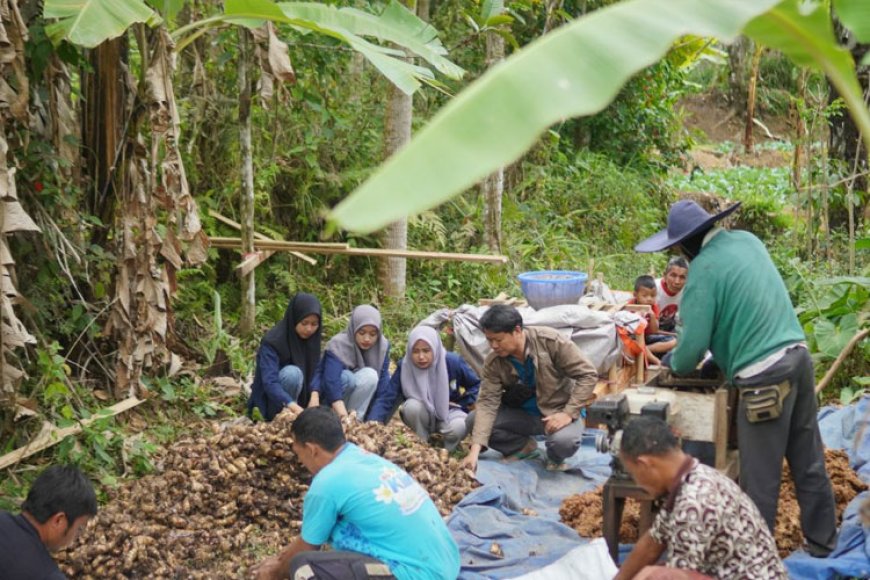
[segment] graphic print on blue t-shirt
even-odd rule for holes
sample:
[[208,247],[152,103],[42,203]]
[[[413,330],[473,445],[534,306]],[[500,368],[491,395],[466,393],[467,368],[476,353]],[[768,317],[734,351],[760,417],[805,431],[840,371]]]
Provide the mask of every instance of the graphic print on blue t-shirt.
[[453,579],[458,575],[460,565],[458,548],[437,509],[426,492],[411,476],[387,460],[349,443],[342,448],[334,459],[315,476],[304,500],[302,528],[302,538],[313,546],[328,543],[335,549],[363,553],[386,563],[398,580],[428,580]]
[[380,476],[381,485],[373,491],[376,501],[387,504],[394,502],[397,503],[403,515],[410,515],[417,511],[428,497],[425,491],[406,473],[396,468],[385,467]]

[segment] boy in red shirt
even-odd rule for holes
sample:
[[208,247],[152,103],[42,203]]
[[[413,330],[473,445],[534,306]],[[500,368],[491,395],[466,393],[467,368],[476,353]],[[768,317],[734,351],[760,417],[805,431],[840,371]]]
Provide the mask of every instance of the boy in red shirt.
[[658,321],[660,312],[656,303],[657,293],[655,279],[648,275],[642,275],[636,279],[634,287],[634,297],[628,303],[651,306],[651,313],[646,316],[647,324],[644,334],[648,357],[651,363],[660,365],[660,359],[655,355],[661,355],[673,349],[677,343],[675,334],[660,330]]

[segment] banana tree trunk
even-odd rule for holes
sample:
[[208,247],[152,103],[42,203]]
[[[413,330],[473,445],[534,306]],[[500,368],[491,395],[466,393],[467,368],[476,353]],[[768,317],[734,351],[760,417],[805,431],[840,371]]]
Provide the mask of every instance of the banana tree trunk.
[[84,99],[82,128],[84,157],[86,172],[90,179],[86,201],[86,208],[89,213],[98,217],[103,225],[94,227],[91,242],[105,248],[111,229],[117,196],[116,179],[121,160],[120,155],[129,93],[126,75],[127,42],[125,35],[104,42],[92,50],[89,55],[90,71],[83,72]]
[[[249,62],[250,32],[243,28],[239,28],[240,49],[238,67],[239,105],[240,154],[242,159],[241,182],[241,223],[242,253],[246,255],[254,252],[254,195],[253,162],[251,139],[252,128],[251,123],[252,89],[249,79]],[[255,325],[256,302],[255,293],[255,271],[252,270],[241,277],[242,307],[240,321],[240,333],[246,337],[252,335]]]
[[[27,134],[30,117],[28,109],[29,97],[29,86],[24,57],[28,31],[15,0],[0,0],[0,34],[4,40],[0,45],[0,78],[6,90],[0,92],[0,282],[0,385],[0,409],[14,409],[16,393],[25,374],[19,367],[16,351],[28,344],[32,345],[37,342],[18,318],[14,307],[20,303],[14,267],[15,263],[7,241],[7,237],[18,231],[41,231],[18,202],[16,172],[17,161],[15,153],[22,148],[14,146]],[[2,415],[11,420],[0,427],[0,434],[12,431],[14,412]],[[12,143],[7,142],[7,129]]]
[[[482,192],[484,200],[484,239],[490,251],[494,253],[500,253],[501,241],[502,202],[504,186],[504,168],[499,168],[498,170],[486,177],[482,183]],[[505,51],[504,38],[492,31],[486,34],[486,60],[487,68],[492,67],[504,60]]]
[[[162,27],[147,40],[145,30],[139,29],[140,50],[146,70],[144,87],[139,95],[140,106],[134,107],[123,155],[123,174],[117,177],[119,199],[115,233],[118,249],[115,299],[106,329],[118,342],[116,365],[115,395],[120,398],[145,391],[142,375],[180,368],[180,358],[169,347],[181,348],[175,339],[173,314],[171,301],[176,289],[176,271],[185,264],[196,265],[204,262],[207,256],[208,239],[202,231],[196,204],[190,193],[180,152],[180,124],[172,82],[173,65],[172,42],[167,31]],[[165,216],[165,223],[160,223],[160,215]]]

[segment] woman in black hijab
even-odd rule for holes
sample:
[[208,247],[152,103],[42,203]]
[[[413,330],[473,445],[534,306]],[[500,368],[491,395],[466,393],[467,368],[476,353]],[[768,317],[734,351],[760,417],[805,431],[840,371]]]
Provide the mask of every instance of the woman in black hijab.
[[321,350],[321,305],[318,299],[310,294],[299,292],[292,298],[281,321],[271,328],[262,339],[257,355],[256,371],[247,408],[248,416],[252,415],[254,408],[258,409],[263,418],[270,422],[286,405],[299,414],[311,398],[312,384],[319,361]]

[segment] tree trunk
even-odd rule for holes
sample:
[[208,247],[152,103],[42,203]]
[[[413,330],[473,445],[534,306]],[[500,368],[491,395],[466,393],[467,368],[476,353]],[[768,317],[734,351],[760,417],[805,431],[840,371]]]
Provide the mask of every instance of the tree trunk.
[[105,42],[91,50],[89,57],[90,71],[83,71],[84,100],[82,130],[82,148],[87,174],[90,178],[89,193],[86,197],[86,211],[100,219],[102,225],[93,228],[92,243],[105,248],[113,220],[117,192],[115,182],[117,168],[120,162],[120,155],[126,117],[127,85],[124,64],[126,60],[126,37],[122,36]]
[[[241,204],[240,214],[242,246],[242,255],[246,256],[254,252],[254,196],[253,163],[251,139],[251,122],[252,88],[249,78],[249,62],[250,32],[243,28],[239,28],[240,47],[238,67],[239,101],[240,154],[242,159],[241,182]],[[255,296],[255,269],[242,276],[241,284],[242,296],[242,308],[240,320],[240,333],[246,337],[251,335],[255,327],[256,301]]]
[[[407,95],[393,85],[389,84],[384,126],[384,160],[397,152],[410,141],[413,109],[413,99],[411,95]],[[385,297],[404,298],[406,285],[406,258],[383,258],[379,263],[379,281]],[[383,246],[388,249],[407,249],[407,217],[389,224],[381,236]],[[403,4],[413,12],[419,14],[421,9],[415,0],[402,0]],[[423,19],[428,21],[428,6],[424,7],[426,15]]]
[[[860,133],[851,116],[844,110],[840,114],[828,116],[829,133],[828,154],[831,161],[835,160],[841,163],[852,178],[847,183],[847,189],[863,192],[868,191],[868,158]],[[860,63],[870,49],[870,44],[862,44],[857,42],[852,33],[835,19],[835,31],[840,42],[851,54],[856,63]],[[863,90],[866,104],[870,90],[870,66],[858,64],[857,69],[858,81]],[[833,85],[829,83],[829,103],[834,102],[840,96]],[[870,201],[864,207],[864,220],[870,218]]]
[[729,73],[729,98],[732,105],[738,113],[742,113],[747,102],[749,73],[754,46],[752,40],[744,36],[740,36],[727,48],[730,68]]
[[[482,192],[484,199],[484,239],[490,252],[496,253],[500,252],[501,238],[502,200],[504,186],[504,168],[499,168],[498,170],[486,177],[482,183]],[[488,69],[504,60],[505,49],[504,38],[490,31],[486,36],[486,64]]]
[[430,7],[431,5],[430,0],[417,0],[417,14],[420,19],[426,22],[430,22]]
[[753,132],[754,128],[754,121],[756,98],[756,91],[760,62],[763,50],[763,46],[757,46],[753,55],[749,79],[747,94],[747,100],[745,121],[744,142],[744,147],[745,153],[750,154],[753,152],[754,144]]
[[824,236],[824,244],[825,258],[829,261],[833,258],[832,253],[831,234],[829,193],[830,179],[830,173],[827,153],[823,148],[822,155],[821,192],[821,205],[819,217],[819,226]]
[[[386,110],[384,136],[384,159],[388,158],[395,153],[410,141],[411,133],[412,107],[412,98],[390,83],[388,91],[388,98]],[[400,298],[404,296],[406,285],[406,260],[402,258],[385,258],[380,261],[379,268],[379,280],[385,296]],[[407,249],[407,219],[405,218],[388,225],[382,235],[383,247],[390,249]]]
[[800,207],[800,203],[803,184],[803,175],[805,156],[805,150],[809,145],[807,137],[807,130],[804,112],[806,108],[807,90],[807,78],[808,74],[806,69],[801,69],[797,81],[798,97],[794,107],[794,125],[795,129],[794,148],[794,153],[792,165],[792,184],[796,192],[796,201],[793,208],[794,236],[795,242],[798,238]]

